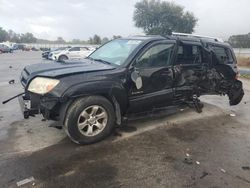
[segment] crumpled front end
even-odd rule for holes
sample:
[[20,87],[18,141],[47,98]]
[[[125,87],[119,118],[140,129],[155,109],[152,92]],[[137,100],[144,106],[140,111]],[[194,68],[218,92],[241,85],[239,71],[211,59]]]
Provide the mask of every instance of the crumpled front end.
[[28,89],[28,85],[30,85],[30,81],[29,80],[31,76],[25,67],[21,74],[21,78],[20,79],[25,91],[24,94],[23,94],[18,97],[20,106],[24,117],[26,119],[37,114],[43,114],[43,116],[47,119],[56,119],[57,113],[57,107],[59,102],[59,98],[51,93],[43,94],[39,94],[31,92]]

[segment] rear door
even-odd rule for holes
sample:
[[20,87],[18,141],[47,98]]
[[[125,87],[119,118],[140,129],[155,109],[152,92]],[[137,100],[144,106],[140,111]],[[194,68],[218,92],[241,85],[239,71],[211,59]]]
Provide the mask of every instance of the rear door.
[[185,41],[179,43],[178,48],[176,55],[174,64],[175,80],[174,86],[175,88],[175,96],[178,97],[183,97],[190,96],[190,97],[194,94],[198,94],[199,92],[204,93],[208,92],[209,86],[208,88],[207,79],[207,72],[209,65],[209,57],[208,52],[206,52],[201,44],[202,43],[196,42]]
[[131,81],[129,95],[131,111],[144,111],[144,110],[165,105],[172,100],[173,94],[173,88],[172,90],[173,83],[173,79],[172,60],[173,50],[175,46],[175,41],[163,40],[165,41],[155,42],[149,45],[139,54],[134,63],[130,68],[130,75]]
[[81,57],[80,54],[80,47],[72,47],[72,48],[68,50],[67,56],[71,59],[79,59]]

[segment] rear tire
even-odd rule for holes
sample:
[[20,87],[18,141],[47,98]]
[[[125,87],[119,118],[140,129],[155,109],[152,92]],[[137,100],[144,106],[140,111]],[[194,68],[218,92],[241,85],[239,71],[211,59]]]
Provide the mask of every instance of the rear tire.
[[102,140],[110,135],[114,127],[115,121],[115,114],[113,106],[107,99],[101,96],[91,96],[78,99],[72,103],[67,112],[64,125],[65,130],[70,139],[74,142],[78,144],[90,144],[95,143]]

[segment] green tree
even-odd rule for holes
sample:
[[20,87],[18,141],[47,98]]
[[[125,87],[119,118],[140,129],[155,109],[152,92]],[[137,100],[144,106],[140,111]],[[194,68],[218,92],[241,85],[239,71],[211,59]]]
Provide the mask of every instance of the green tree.
[[101,43],[103,44],[108,42],[110,40],[106,37],[103,38]]
[[13,30],[8,30],[8,40],[11,42],[19,43],[20,41],[20,36],[21,38],[20,34],[15,33]]
[[20,38],[20,42],[25,43],[35,43],[37,40],[33,35],[32,33],[24,33],[26,34],[21,34]]
[[93,44],[93,38],[91,36],[88,41],[88,44]]
[[0,42],[3,42],[8,40],[8,32],[6,31],[1,27],[0,28]]
[[56,42],[60,44],[64,44],[65,42],[65,40],[61,37],[57,37],[57,38]]
[[122,37],[123,36],[117,35],[113,35],[113,39],[117,39]]
[[73,44],[81,44],[82,43],[80,39],[74,39],[70,42]]
[[175,2],[169,2],[157,0],[143,0],[136,3],[135,6],[134,16],[133,18],[135,22],[136,27],[143,29],[146,34],[163,35],[168,35],[174,32],[192,33],[196,24],[198,20],[192,13],[187,11],[185,12],[183,7],[174,3]]
[[100,36],[99,36],[95,34],[93,37],[93,44],[101,44],[102,41]]

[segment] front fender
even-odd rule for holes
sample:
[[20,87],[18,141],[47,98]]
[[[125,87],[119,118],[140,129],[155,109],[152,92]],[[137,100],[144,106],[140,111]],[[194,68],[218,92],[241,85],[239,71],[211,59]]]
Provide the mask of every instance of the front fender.
[[116,101],[119,103],[120,107],[122,113],[126,111],[128,104],[128,97],[126,89],[124,88],[122,84],[117,82],[111,81],[92,81],[90,82],[86,82],[74,85],[69,88],[63,93],[62,98],[77,98],[87,96],[96,95],[100,95],[108,97],[111,101],[112,103],[112,97],[115,97]]

